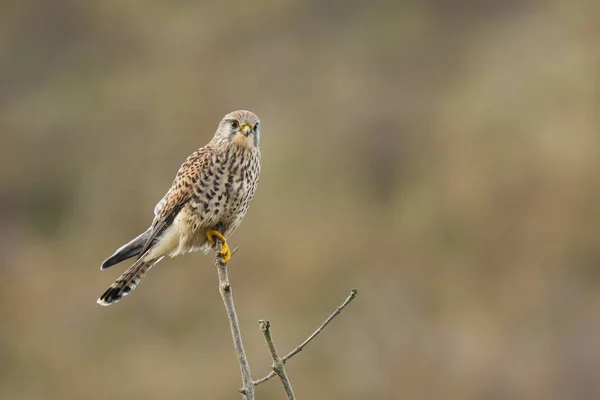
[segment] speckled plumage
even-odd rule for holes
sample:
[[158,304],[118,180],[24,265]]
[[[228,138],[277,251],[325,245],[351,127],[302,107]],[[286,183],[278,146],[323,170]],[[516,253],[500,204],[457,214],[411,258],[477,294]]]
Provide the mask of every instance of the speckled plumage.
[[242,221],[255,194],[260,172],[259,127],[258,117],[251,112],[240,110],[226,115],[220,123],[212,140],[205,146],[192,153],[181,166],[170,189],[154,208],[155,217],[150,228],[130,242],[120,248],[102,264],[101,268],[104,269],[131,257],[138,256],[134,264],[97,300],[100,305],[110,305],[133,290],[148,270],[165,256],[173,257],[197,250],[209,251],[211,245],[206,232],[217,231],[226,239],[235,231]]

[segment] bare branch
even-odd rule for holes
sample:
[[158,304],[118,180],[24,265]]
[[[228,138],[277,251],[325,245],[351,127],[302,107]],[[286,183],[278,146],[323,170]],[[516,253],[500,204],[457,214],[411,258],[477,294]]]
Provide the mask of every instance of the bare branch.
[[277,351],[273,340],[271,335],[270,328],[270,322],[267,320],[260,320],[259,323],[260,328],[262,331],[271,354],[273,361],[272,370],[278,375],[285,390],[289,400],[295,400],[295,396],[290,382],[285,369],[283,360],[280,357]]
[[237,315],[235,310],[231,286],[228,278],[227,263],[223,263],[223,257],[221,251],[223,243],[217,238],[215,248],[216,255],[215,264],[217,268],[219,281],[219,290],[225,306],[229,321],[235,349],[240,367],[242,378],[242,389],[240,389],[244,400],[254,400],[254,384],[252,379],[249,365],[243,345]]
[[[316,330],[303,342],[292,351],[281,359],[282,364],[283,364],[292,357],[304,349],[304,347],[316,337],[344,308],[355,298],[358,293],[358,289],[352,289],[351,293],[346,299],[324,322],[320,327]],[[267,381],[277,374],[274,370],[264,377],[253,382],[253,385],[256,386]]]
[[346,299],[343,304],[336,309],[324,322],[318,329],[314,332],[302,343],[298,346],[291,352],[284,357],[283,356],[283,361],[285,362],[299,352],[303,350],[305,346],[317,336],[346,306],[357,296],[358,290],[356,289],[352,289],[351,293]]
[[259,379],[253,382],[255,387],[267,381],[276,375],[276,373],[272,370],[271,372],[262,378]]
[[[354,298],[358,292],[356,289],[352,289],[351,293],[342,304],[326,319],[324,323],[303,342],[283,358],[280,357],[277,351],[271,335],[269,321],[263,320],[259,321],[260,326],[271,354],[273,360],[272,371],[266,376],[256,381],[252,380],[249,364],[244,349],[238,320],[234,305],[231,285],[228,278],[227,263],[223,262],[224,258],[221,254],[223,244],[218,238],[214,247],[216,253],[215,264],[217,268],[219,281],[219,290],[223,300],[229,320],[234,346],[240,367],[242,378],[242,387],[240,390],[244,400],[254,400],[254,387],[268,380],[278,374],[289,400],[295,400],[295,396],[288,377],[284,367],[285,362],[298,353],[320,333]],[[232,253],[232,256],[238,249],[236,248]]]

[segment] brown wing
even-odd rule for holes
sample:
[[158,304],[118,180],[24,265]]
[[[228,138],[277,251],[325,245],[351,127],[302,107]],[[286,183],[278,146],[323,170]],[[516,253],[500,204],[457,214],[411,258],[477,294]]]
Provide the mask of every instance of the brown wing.
[[193,192],[201,177],[202,171],[206,169],[214,149],[207,145],[192,153],[181,166],[175,178],[171,187],[163,199],[157,205],[155,209],[155,217],[151,227],[151,231],[147,241],[140,254],[140,258],[151,248],[154,243],[156,238],[171,224],[181,209],[192,196]]

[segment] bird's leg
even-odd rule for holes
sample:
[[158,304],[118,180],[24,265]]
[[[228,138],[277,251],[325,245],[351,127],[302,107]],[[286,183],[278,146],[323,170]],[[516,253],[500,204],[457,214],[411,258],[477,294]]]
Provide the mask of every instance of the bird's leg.
[[223,257],[222,262],[223,264],[228,262],[231,257],[231,252],[229,247],[224,237],[221,233],[213,229],[209,229],[205,231],[206,236],[210,243],[214,246],[216,245],[215,237],[222,241],[222,247],[220,252]]

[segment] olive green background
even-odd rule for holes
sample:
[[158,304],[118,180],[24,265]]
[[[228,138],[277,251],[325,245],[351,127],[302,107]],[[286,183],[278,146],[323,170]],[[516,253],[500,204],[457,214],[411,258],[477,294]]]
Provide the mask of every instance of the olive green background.
[[[101,261],[151,223],[153,206],[168,188],[179,165],[193,150],[209,141],[221,116],[237,108],[249,109],[261,116],[263,170],[255,202],[230,244],[241,247],[229,267],[247,352],[255,379],[269,371],[270,357],[256,321],[270,318],[279,351],[290,351],[326,318],[355,286],[361,294],[315,341],[287,365],[298,399],[600,399],[600,182],[599,11],[596,1],[466,1],[183,1],[57,0],[0,2],[0,399],[237,399],[240,377],[211,256],[195,254],[159,263],[131,296],[111,308],[101,308],[94,301],[127,265],[99,271]],[[283,399],[285,394],[275,379],[257,388],[257,399]]]

